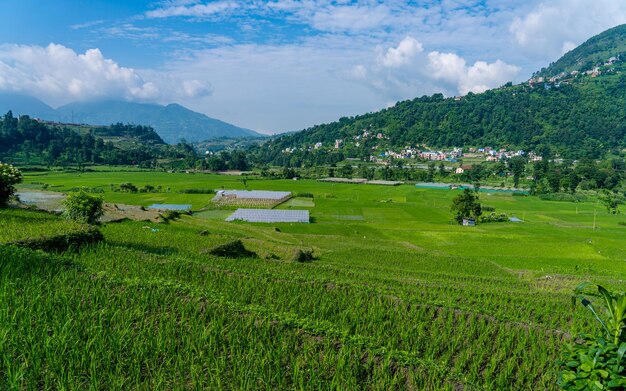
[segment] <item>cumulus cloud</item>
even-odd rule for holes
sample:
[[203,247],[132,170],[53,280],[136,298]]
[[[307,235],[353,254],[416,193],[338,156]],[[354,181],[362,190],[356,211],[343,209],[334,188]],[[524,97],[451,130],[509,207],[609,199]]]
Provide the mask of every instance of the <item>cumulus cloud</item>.
[[447,95],[464,95],[470,92],[479,93],[491,88],[497,87],[515,79],[520,70],[517,66],[508,64],[500,60],[489,63],[485,61],[476,61],[470,66],[462,56],[452,52],[444,53],[436,51],[425,53],[422,44],[414,38],[409,36],[404,38],[397,46],[392,46],[385,50],[379,47],[376,60],[368,66],[360,65],[352,68],[348,74],[352,79],[367,83],[372,87],[389,98],[398,99],[404,99],[420,95],[441,92]]
[[51,44],[46,47],[19,45],[0,45],[0,91],[16,92],[35,96],[53,104],[60,104],[76,100],[80,101],[99,99],[121,99],[135,101],[161,101],[170,97],[185,97],[207,95],[210,91],[207,85],[197,81],[187,81],[181,82],[168,77],[159,77],[155,74],[153,80],[146,80],[134,69],[120,66],[114,61],[103,56],[99,49],[90,49],[81,55],[62,45]]
[[584,0],[555,0],[553,1],[539,3],[524,15],[515,17],[510,26],[514,41],[526,54],[549,61],[557,60],[557,57],[574,48],[590,37],[607,29],[626,22],[626,2],[610,0],[596,0],[592,2]]
[[387,67],[399,67],[410,63],[415,57],[415,56],[423,51],[423,45],[413,37],[408,36],[401,41],[398,46],[389,48],[382,59],[382,64]]
[[238,7],[237,3],[230,1],[219,1],[206,4],[199,3],[199,4],[188,3],[176,4],[148,11],[144,14],[148,18],[156,18],[183,17],[197,17],[199,18],[211,16]]
[[514,78],[521,69],[517,66],[508,64],[500,60],[490,63],[483,61],[477,61],[471,66],[467,66],[466,60],[453,53],[440,53],[435,51],[428,54],[429,66],[432,76],[437,80],[441,80],[453,84],[461,95],[465,95],[469,92],[480,93],[503,84],[514,79]]

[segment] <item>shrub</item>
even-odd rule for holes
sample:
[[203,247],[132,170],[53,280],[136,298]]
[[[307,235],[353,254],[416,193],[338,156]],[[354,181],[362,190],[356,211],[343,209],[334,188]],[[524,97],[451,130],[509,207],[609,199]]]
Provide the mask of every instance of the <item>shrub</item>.
[[209,253],[216,256],[230,258],[256,258],[257,254],[253,252],[246,249],[241,241],[242,240],[235,240],[217,246],[208,251]]
[[509,218],[507,214],[503,213],[497,214],[493,211],[491,214],[485,215],[480,216],[479,221],[481,223],[487,223],[504,222],[508,222]]
[[[574,303],[578,300],[590,311],[601,326],[602,333],[596,336],[586,335],[581,335],[579,339],[572,344],[567,344],[558,364],[562,367],[558,377],[558,385],[564,390],[612,390],[622,390],[626,388],[626,363],[623,358],[626,352],[626,292],[610,292],[602,286],[586,283],[582,283],[575,290]],[[588,293],[589,296],[596,296],[600,298],[600,303],[595,304],[583,294],[587,286],[594,286],[598,292]]]
[[313,193],[307,192],[301,192],[296,194],[297,197],[308,198],[314,198],[314,197]]
[[303,249],[298,249],[295,253],[292,259],[292,261],[297,262],[304,263],[313,261],[315,258],[313,254],[313,251],[309,249],[301,250]]
[[127,192],[135,193],[139,191],[138,190],[136,186],[131,183],[123,183],[119,185],[120,191]]
[[14,186],[22,181],[22,175],[20,171],[13,166],[9,164],[5,164],[0,162],[0,208],[5,207],[8,203],[9,198],[15,193],[15,188]]
[[103,209],[103,198],[100,196],[91,195],[82,190],[78,192],[69,194],[67,198],[63,202],[63,215],[68,219],[76,221],[81,223],[96,224],[104,212]]
[[183,189],[179,190],[179,193],[186,194],[214,194],[216,190],[204,188],[189,188],[187,189]]
[[482,211],[485,212],[495,212],[495,207],[489,206],[482,206]]

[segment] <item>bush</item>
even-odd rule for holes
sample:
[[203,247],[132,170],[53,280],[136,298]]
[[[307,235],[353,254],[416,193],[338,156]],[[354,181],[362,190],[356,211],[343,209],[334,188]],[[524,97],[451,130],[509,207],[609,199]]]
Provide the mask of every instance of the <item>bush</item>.
[[256,258],[257,254],[253,252],[246,249],[241,241],[242,240],[235,240],[215,247],[210,250],[209,253],[216,256],[230,258]]
[[314,198],[314,195],[312,193],[308,192],[303,192],[301,193],[297,193],[296,195],[297,197],[308,198]]
[[315,258],[313,254],[313,251],[309,249],[301,250],[303,249],[298,249],[295,253],[292,259],[292,261],[297,262],[304,263],[313,261]]
[[507,214],[503,213],[497,214],[493,212],[487,215],[480,216],[479,221],[481,223],[487,223],[504,222],[508,222],[509,218]]
[[214,194],[216,190],[204,188],[189,188],[187,189],[183,189],[179,190],[179,193],[186,194]]
[[104,212],[103,209],[103,198],[100,196],[91,195],[82,190],[78,192],[69,194],[67,198],[63,202],[63,215],[68,219],[81,223],[96,224]]
[[13,166],[9,164],[5,164],[0,162],[0,208],[5,207],[8,203],[9,198],[15,193],[15,188],[14,186],[22,181],[22,175],[20,171]]
[[120,191],[125,192],[129,192],[134,193],[138,192],[138,190],[136,186],[131,183],[123,183],[119,185],[119,187]]

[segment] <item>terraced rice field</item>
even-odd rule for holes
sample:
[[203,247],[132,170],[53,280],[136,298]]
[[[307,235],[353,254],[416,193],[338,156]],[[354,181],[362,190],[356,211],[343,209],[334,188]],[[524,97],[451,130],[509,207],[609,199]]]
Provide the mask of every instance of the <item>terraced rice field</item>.
[[[223,222],[224,211],[210,210],[164,224],[125,222],[102,226],[106,242],[66,254],[49,254],[0,245],[0,357],[0,389],[161,389],[445,389],[556,389],[554,361],[564,341],[596,327],[584,310],[570,308],[571,288],[588,279],[607,286],[624,288],[626,262],[623,250],[625,228],[617,223],[622,218],[599,213],[594,231],[588,217],[597,205],[543,202],[531,197],[480,194],[484,203],[504,212],[524,216],[524,224],[503,223],[464,227],[450,224],[449,204],[453,191],[416,189],[411,186],[383,187],[303,181],[248,181],[250,187],[313,193],[312,224],[252,224]],[[237,239],[258,256],[235,259],[212,256],[209,249]],[[199,186],[219,188],[221,180],[229,187],[237,184],[236,179],[215,176],[193,177]],[[293,262],[295,252],[312,249],[316,259],[307,263]],[[94,184],[129,180],[97,174],[86,179]],[[123,202],[142,204],[150,195],[128,195]],[[204,206],[199,195],[190,195],[195,210]],[[190,187],[180,175],[168,185]],[[63,180],[63,174],[47,176],[50,184]],[[182,195],[173,193],[170,202],[181,202]],[[108,201],[121,195],[104,193]]]

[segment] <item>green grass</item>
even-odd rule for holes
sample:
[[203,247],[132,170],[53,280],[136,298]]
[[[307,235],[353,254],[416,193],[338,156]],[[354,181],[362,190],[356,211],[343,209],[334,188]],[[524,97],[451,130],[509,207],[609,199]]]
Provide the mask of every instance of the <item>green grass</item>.
[[4,244],[41,237],[57,236],[83,229],[83,225],[70,221],[62,220],[57,216],[43,212],[20,209],[0,209],[0,244]]
[[[295,199],[278,207],[306,207],[313,218],[313,224],[253,224],[224,222],[229,210],[212,209],[165,224],[126,222],[102,226],[106,242],[71,253],[53,256],[0,245],[0,358],[0,389],[208,389],[556,389],[554,361],[564,343],[581,331],[593,331],[596,326],[582,308],[570,308],[571,288],[588,279],[613,288],[623,286],[626,275],[622,218],[609,215],[592,202],[574,204],[501,194],[480,194],[484,203],[525,220],[523,224],[505,223],[463,227],[451,223],[449,205],[455,191],[323,183],[313,181],[249,180],[248,188],[313,193],[314,199]],[[62,190],[78,186],[103,187],[106,201],[135,204],[151,203],[152,194],[110,193],[109,182],[170,187],[171,192],[157,194],[169,203],[192,203],[197,210],[209,204],[202,196],[175,193],[181,188],[244,188],[240,178],[231,176],[122,172],[98,172],[82,174],[55,173],[27,176],[26,182],[45,182]],[[228,259],[209,255],[210,248],[237,239],[258,258]],[[308,264],[290,261],[298,249],[312,249],[316,259]],[[594,208],[597,212],[596,229],[592,229]],[[56,217],[47,217],[52,224],[60,224]],[[0,228],[7,215],[0,213]]]

